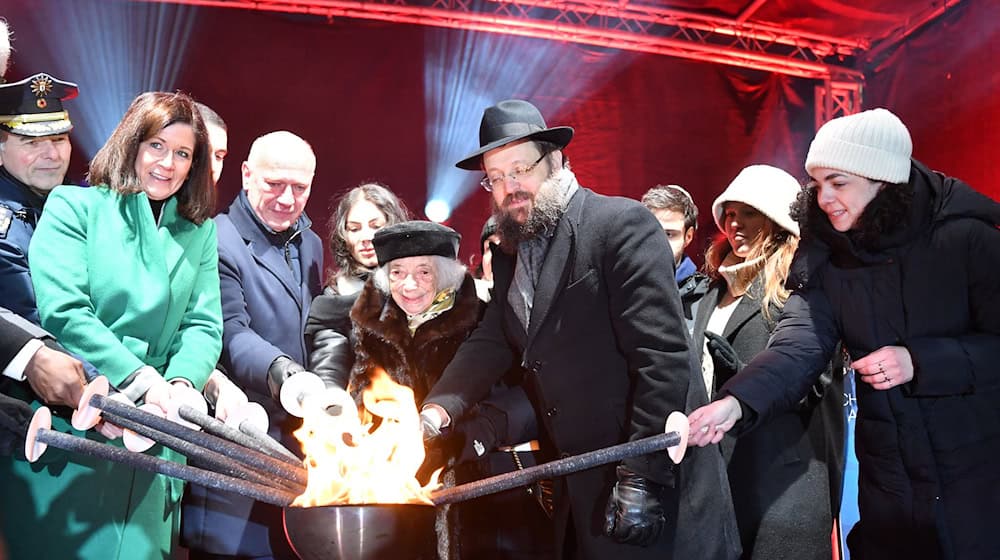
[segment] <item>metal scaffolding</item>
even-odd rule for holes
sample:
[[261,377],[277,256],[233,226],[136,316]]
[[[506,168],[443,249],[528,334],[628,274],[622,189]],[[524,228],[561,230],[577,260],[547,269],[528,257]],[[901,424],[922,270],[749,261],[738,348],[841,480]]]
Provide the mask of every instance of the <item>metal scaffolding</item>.
[[333,0],[144,0],[192,5],[316,15],[330,19],[344,17],[488,32],[555,40],[711,62],[819,80],[861,81],[863,74],[849,66],[870,47],[867,43],[762,24],[665,8],[650,4],[596,0],[381,0],[357,1]]
[[874,63],[916,30],[937,18],[963,0],[945,0],[873,45],[866,41],[835,37],[751,21],[752,16],[769,0],[752,0],[734,19],[663,7],[650,0],[196,0],[139,0],[143,1],[314,15],[331,20],[342,17],[515,35],[649,53],[765,71],[820,81],[816,88],[816,123],[859,111],[865,75],[857,66]]

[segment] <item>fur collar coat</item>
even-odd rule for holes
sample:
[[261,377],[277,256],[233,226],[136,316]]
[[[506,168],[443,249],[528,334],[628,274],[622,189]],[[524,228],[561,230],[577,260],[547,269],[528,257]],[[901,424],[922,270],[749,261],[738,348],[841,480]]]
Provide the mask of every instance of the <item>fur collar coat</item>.
[[377,366],[383,368],[395,382],[412,388],[418,405],[422,402],[458,349],[478,323],[481,303],[477,296],[474,281],[467,273],[452,308],[419,326],[412,337],[409,331],[406,313],[397,306],[390,296],[377,289],[371,280],[366,283],[350,313],[355,337],[355,364],[351,372],[350,391],[357,396],[370,383],[370,376]]

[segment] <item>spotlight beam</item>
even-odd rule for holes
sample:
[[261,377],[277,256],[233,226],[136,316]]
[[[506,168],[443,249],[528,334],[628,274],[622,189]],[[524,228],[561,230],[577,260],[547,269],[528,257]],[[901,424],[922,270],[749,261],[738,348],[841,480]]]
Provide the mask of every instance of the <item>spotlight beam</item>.
[[[781,28],[747,24],[735,24],[732,20],[716,19],[728,22],[726,26],[719,25],[710,18],[683,12],[684,22],[678,17],[668,23],[676,28],[670,36],[650,34],[653,24],[663,24],[663,18],[630,11],[628,18],[649,24],[635,31],[625,31],[627,20],[621,20],[605,28],[586,25],[590,17],[607,18],[608,3],[600,3],[604,12],[574,12],[575,22],[570,21],[566,12],[574,3],[539,0],[523,2],[502,2],[503,9],[519,6],[517,17],[500,13],[468,12],[468,5],[437,1],[430,7],[404,4],[332,0],[136,0],[142,2],[164,2],[203,6],[234,8],[315,15],[329,18],[345,17],[487,32],[574,42],[589,45],[677,57],[748,68],[811,79],[839,78],[863,81],[863,73],[850,68],[821,62],[819,58],[844,52],[859,53],[865,44],[840,40],[834,44],[828,37],[791,30],[774,31]],[[557,10],[557,21],[529,19],[527,9],[521,6]],[[814,42],[790,44],[795,36],[812,35]],[[783,47],[780,55],[768,52],[776,43]],[[719,42],[722,35],[728,38],[718,44],[706,42],[713,37]]]
[[[73,141],[89,161],[104,143],[135,96],[142,91],[173,89],[183,63],[193,26],[196,9],[177,5],[75,0],[71,2],[39,2],[37,18],[60,32],[51,34],[43,46],[57,55],[49,57],[56,65],[50,71],[61,78],[79,83],[81,95],[72,101],[69,109],[74,122]],[[35,53],[28,49],[19,55],[30,60]],[[113,33],[93,33],[93,29],[115,29]],[[64,53],[80,53],[81,56],[69,57]]]

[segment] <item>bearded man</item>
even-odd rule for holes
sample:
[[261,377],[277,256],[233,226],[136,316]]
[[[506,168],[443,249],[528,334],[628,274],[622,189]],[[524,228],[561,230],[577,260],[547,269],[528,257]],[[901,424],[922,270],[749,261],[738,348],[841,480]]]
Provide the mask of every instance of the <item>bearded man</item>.
[[[422,413],[428,435],[457,422],[513,364],[524,366],[540,426],[553,454],[565,457],[661,433],[669,412],[690,410],[708,401],[693,353],[689,350],[681,304],[669,259],[667,240],[654,216],[637,201],[600,195],[579,185],[563,151],[573,137],[572,127],[547,127],[538,109],[524,100],[507,100],[485,110],[480,128],[480,148],[457,164],[459,168],[486,172],[481,185],[491,193],[502,251],[493,257],[494,295],[479,326],[466,341],[427,398]],[[721,457],[716,449],[700,449],[676,468],[663,452],[573,474],[559,481],[555,493],[555,544],[558,558],[606,559],[737,558],[740,549]]]

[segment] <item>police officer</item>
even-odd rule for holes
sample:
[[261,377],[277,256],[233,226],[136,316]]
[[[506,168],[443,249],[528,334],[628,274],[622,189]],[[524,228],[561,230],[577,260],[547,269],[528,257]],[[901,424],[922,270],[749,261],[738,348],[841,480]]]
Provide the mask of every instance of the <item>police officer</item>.
[[75,84],[59,80],[46,73],[40,73],[18,82],[0,85],[0,285],[4,286],[3,306],[35,323],[39,322],[33,289],[30,278],[27,257],[29,242],[41,213],[46,196],[56,186],[63,183],[70,161],[71,147],[69,134],[73,126],[61,102],[77,96],[78,88]]

